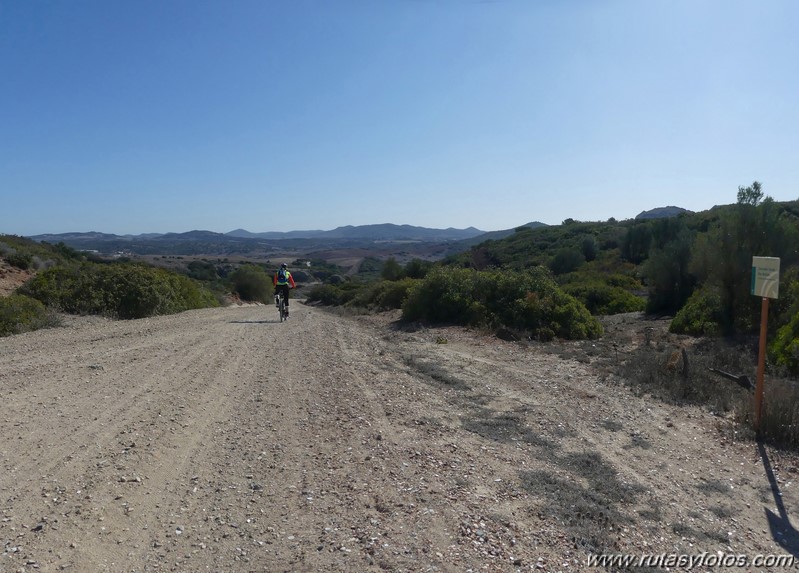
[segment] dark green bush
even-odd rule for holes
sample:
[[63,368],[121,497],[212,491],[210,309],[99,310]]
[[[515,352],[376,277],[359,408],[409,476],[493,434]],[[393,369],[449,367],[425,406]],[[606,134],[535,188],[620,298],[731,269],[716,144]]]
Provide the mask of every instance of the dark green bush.
[[307,302],[317,302],[323,305],[330,306],[337,306],[342,304],[343,298],[343,292],[341,288],[332,284],[327,284],[323,285],[317,285],[311,289],[307,296]]
[[647,302],[641,297],[637,296],[622,288],[605,284],[599,281],[572,283],[563,286],[563,291],[577,298],[594,315],[609,315],[622,313],[643,311]]
[[23,295],[12,295],[8,297],[0,297],[0,337],[38,329],[48,325],[52,323],[51,315],[40,301]]
[[772,301],[770,322],[774,322],[779,325],[774,339],[769,348],[770,353],[776,364],[786,369],[790,374],[795,375],[799,374],[799,267],[793,267],[786,270],[783,275],[780,287],[779,299]]
[[643,286],[639,280],[633,276],[617,273],[613,273],[611,274],[605,274],[603,277],[604,282],[613,287],[622,288],[629,291],[638,291],[643,290]]
[[26,270],[30,268],[33,262],[33,258],[32,254],[16,252],[9,255],[5,258],[9,264],[22,270]]
[[584,260],[589,262],[595,260],[599,252],[599,246],[595,237],[590,235],[584,237],[581,242],[580,247]]
[[365,280],[375,280],[379,278],[384,264],[378,257],[366,256],[358,266],[357,276]]
[[13,235],[6,235],[0,234],[0,256],[7,259],[9,263],[24,269],[35,266],[39,268],[52,266],[59,263],[74,262],[85,259],[84,255],[62,243],[54,245],[44,242],[40,243],[29,239]]
[[404,268],[398,263],[394,257],[389,257],[383,264],[380,275],[382,279],[390,281],[395,281],[404,277]]
[[672,321],[670,327],[671,332],[682,334],[688,334],[696,336],[713,336],[721,334],[723,321],[723,308],[721,296],[717,290],[712,288],[704,288],[694,292]]
[[20,292],[38,300],[50,308],[76,314],[96,314],[126,319],[140,318],[162,314],[169,314],[191,309],[218,306],[218,302],[212,294],[187,277],[162,269],[137,264],[121,264],[105,265],[93,263],[83,263],[72,267],[55,267],[41,272],[21,288]]
[[799,373],[799,313],[793,317],[789,323],[783,326],[778,330],[776,338],[770,346],[770,350],[776,363],[781,366],[786,368],[791,374],[795,374]]
[[187,266],[187,275],[192,279],[209,282],[217,280],[219,277],[215,265],[211,262],[195,260],[190,262]]
[[585,258],[582,252],[576,248],[563,248],[558,251],[549,262],[549,268],[557,275],[573,272],[577,269],[585,262]]
[[432,262],[415,258],[405,264],[404,271],[405,276],[409,278],[420,279],[424,278],[433,266]]
[[103,302],[100,291],[96,289],[89,289],[88,286],[94,282],[95,264],[85,263],[81,265],[68,267],[62,266],[52,268],[38,274],[19,289],[20,293],[35,298],[50,308],[76,314],[89,314],[103,306]]
[[514,315],[511,325],[517,329],[529,331],[531,335],[540,340],[548,340],[555,337],[570,339],[591,339],[599,337],[602,333],[602,328],[598,322],[578,300],[559,289],[551,290],[547,289],[543,293],[535,292],[529,292],[523,300],[518,301],[514,308]]
[[410,278],[406,278],[398,281],[385,282],[376,290],[374,304],[379,310],[400,309],[407,298],[409,291],[418,281]]
[[662,225],[654,228],[664,234],[663,241],[669,240],[660,247],[661,241],[655,241],[656,245],[650,252],[649,257],[642,265],[642,270],[648,285],[647,314],[674,314],[683,306],[694,290],[696,283],[695,277],[688,271],[694,234],[685,228],[677,229],[673,223],[671,228]]
[[488,292],[481,292],[477,284],[480,272],[463,268],[437,268],[432,271],[408,293],[408,298],[402,307],[404,320],[421,320],[433,322],[471,325],[485,323],[488,318],[488,311],[483,304]]
[[406,298],[409,290],[417,281],[412,279],[403,279],[396,281],[385,280],[373,282],[345,282],[335,285],[331,284],[319,285],[312,288],[307,296],[307,302],[315,302],[328,306],[346,306],[378,310],[399,309]]
[[371,308],[377,310],[381,310],[400,309],[407,296],[410,289],[416,284],[416,280],[407,278],[399,280],[385,280],[365,285],[359,290],[358,294],[348,302],[353,306]]
[[562,291],[546,269],[539,267],[525,271],[496,270],[492,271],[477,271],[470,269],[447,267],[433,269],[426,278],[412,287],[402,308],[403,319],[478,326],[503,326],[529,332],[532,337],[547,339],[555,336],[565,338],[594,338],[602,333],[600,324],[578,300]]
[[[789,269],[799,262],[799,250],[795,249],[799,241],[799,228],[796,217],[767,197],[758,204],[754,193],[742,203],[740,194],[738,204],[720,210],[717,222],[709,228],[707,233],[699,235],[692,248],[690,269],[702,286],[714,286],[720,296],[722,308],[720,325],[724,334],[756,334],[760,323],[760,299],[751,295],[751,265],[753,255],[764,255],[780,257],[782,269]],[[746,192],[760,186],[753,184]]]
[[253,265],[243,265],[230,275],[231,289],[233,293],[237,294],[242,300],[266,303],[272,301],[274,290],[272,280],[265,270],[260,267]]

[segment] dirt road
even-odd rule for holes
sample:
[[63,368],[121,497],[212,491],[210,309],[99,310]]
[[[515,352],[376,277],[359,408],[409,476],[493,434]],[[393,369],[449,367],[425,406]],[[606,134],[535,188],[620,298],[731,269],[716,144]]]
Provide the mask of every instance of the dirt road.
[[[562,358],[539,345],[523,346],[455,328],[409,330],[395,327],[387,316],[344,318],[294,302],[291,321],[280,325],[275,308],[260,306],[229,307],[135,321],[114,322],[96,318],[67,319],[64,327],[0,339],[0,571],[152,572],[587,571],[591,552],[717,554],[745,555],[799,553],[789,517],[799,510],[794,459],[771,451],[765,467],[755,444],[734,442],[718,430],[720,419],[694,408],[676,408],[635,396],[622,385],[600,380],[589,362]],[[738,571],[775,570],[749,564]]]

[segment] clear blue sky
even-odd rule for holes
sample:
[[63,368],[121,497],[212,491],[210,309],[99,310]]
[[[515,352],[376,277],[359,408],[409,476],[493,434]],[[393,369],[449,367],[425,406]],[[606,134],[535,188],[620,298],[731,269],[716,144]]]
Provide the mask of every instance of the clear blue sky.
[[434,227],[506,229],[534,220],[556,225],[568,218],[590,221],[631,218],[643,210],[672,204],[696,211],[735,201],[738,186],[761,180],[766,194],[779,201],[799,198],[799,2],[763,0],[289,0],[0,0],[0,232],[24,235],[72,231],[132,233],[204,230],[286,231],[389,222]]

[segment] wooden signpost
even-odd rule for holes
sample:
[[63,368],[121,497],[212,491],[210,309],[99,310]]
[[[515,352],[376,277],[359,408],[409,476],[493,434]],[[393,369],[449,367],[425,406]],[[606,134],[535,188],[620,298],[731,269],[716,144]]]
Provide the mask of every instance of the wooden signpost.
[[762,297],[758,366],[755,393],[755,415],[754,428],[759,436],[764,390],[764,381],[766,346],[768,307],[770,298],[778,299],[779,281],[780,259],[775,257],[760,257],[754,256],[752,264],[751,295]]

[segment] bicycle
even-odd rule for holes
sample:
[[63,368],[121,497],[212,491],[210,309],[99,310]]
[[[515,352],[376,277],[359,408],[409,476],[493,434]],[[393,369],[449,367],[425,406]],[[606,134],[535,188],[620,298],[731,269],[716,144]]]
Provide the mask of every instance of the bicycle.
[[280,292],[275,296],[276,302],[276,306],[279,312],[280,322],[285,321],[288,317],[288,309],[282,292]]

